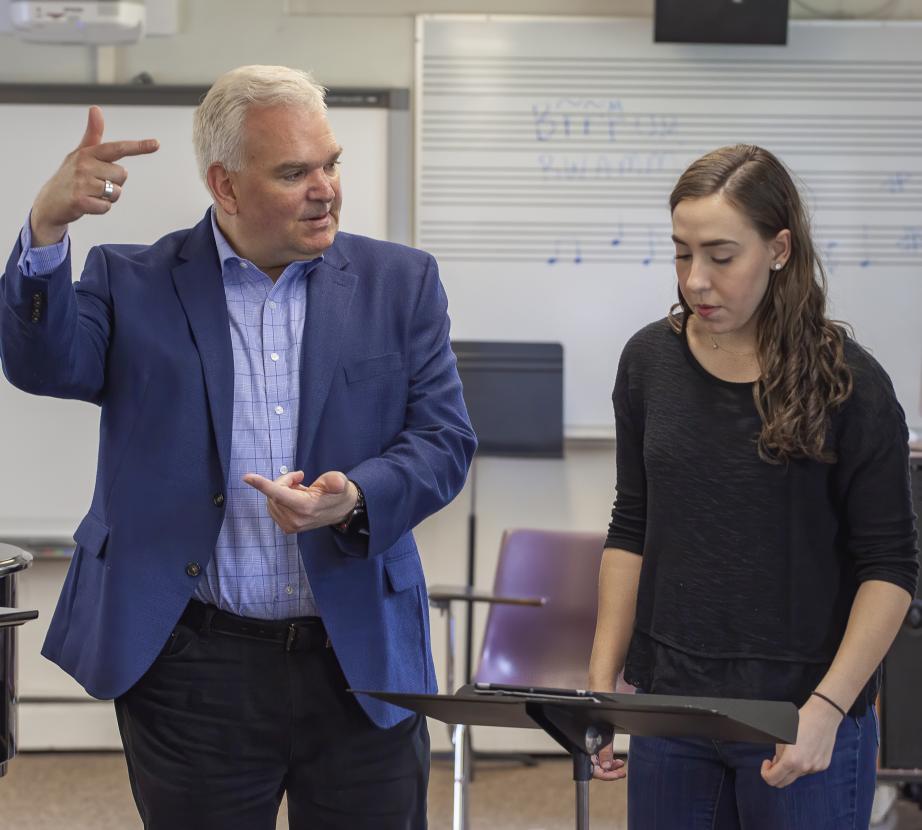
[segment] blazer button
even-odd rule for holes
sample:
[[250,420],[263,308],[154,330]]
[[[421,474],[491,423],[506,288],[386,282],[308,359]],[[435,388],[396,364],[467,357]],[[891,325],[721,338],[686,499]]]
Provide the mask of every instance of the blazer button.
[[224,494],[219,492],[213,496],[213,502],[215,506],[219,507],[223,506],[225,499]]
[[185,570],[186,574],[191,577],[197,577],[201,572],[201,566],[195,562],[191,562],[187,564]]

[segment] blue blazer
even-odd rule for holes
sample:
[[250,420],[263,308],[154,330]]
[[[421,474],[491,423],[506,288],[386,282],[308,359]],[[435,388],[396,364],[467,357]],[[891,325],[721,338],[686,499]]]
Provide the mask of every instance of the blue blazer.
[[[0,281],[0,357],[7,379],[26,392],[94,402],[101,406],[98,466],[92,505],[74,534],[77,547],[42,651],[98,698],[113,698],[127,691],[154,661],[196,588],[196,563],[203,572],[213,553],[222,521],[231,443],[234,370],[225,293],[209,215],[197,227],[172,233],[150,246],[105,245],[90,251],[80,283],[72,284],[69,259],[50,276],[27,278],[18,271],[18,244]],[[296,461],[308,482],[327,470],[341,470],[358,483],[366,497],[371,537],[354,539],[324,528],[298,534],[300,552],[320,611],[349,684],[355,689],[427,692],[435,690],[424,576],[411,528],[452,500],[462,487],[476,443],[466,412],[449,336],[446,298],[432,256],[413,249],[340,232],[319,266],[310,274],[302,356],[300,417]],[[406,711],[362,696],[362,707],[379,726],[390,727],[408,715]]]

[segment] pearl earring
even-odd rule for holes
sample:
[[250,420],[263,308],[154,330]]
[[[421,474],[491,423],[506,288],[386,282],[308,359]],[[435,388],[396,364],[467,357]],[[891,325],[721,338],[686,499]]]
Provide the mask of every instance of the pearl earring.
[[779,262],[777,262],[772,265],[772,269],[775,271],[779,271],[783,268],[783,264]]

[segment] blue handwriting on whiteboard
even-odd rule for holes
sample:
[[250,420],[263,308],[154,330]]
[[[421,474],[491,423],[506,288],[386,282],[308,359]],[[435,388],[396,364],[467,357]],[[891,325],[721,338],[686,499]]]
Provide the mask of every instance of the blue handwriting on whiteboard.
[[592,155],[588,154],[572,156],[546,153],[537,156],[537,163],[545,178],[570,179],[610,179],[620,176],[653,175],[666,169],[666,153],[630,154],[619,157],[608,155]]
[[922,227],[904,227],[903,234],[897,241],[897,245],[901,250],[916,252],[922,248]]
[[887,177],[885,184],[886,189],[890,192],[895,193],[903,192],[912,177],[910,173],[902,172],[897,172]]
[[567,139],[575,137],[586,137],[600,131],[613,143],[616,139],[618,126],[623,118],[623,110],[620,100],[601,101],[594,99],[564,98],[550,104],[532,104],[532,110],[536,141],[545,142],[554,139]]

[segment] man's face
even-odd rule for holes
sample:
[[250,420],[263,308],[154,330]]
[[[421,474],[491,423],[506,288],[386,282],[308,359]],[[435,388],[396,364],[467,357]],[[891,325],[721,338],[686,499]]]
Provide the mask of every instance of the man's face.
[[232,220],[232,241],[240,252],[271,276],[277,276],[291,261],[315,258],[332,245],[338,227],[341,202],[339,158],[342,151],[324,114],[310,112],[299,106],[280,105],[268,107],[252,107],[247,114],[244,129],[244,164],[242,170],[229,173],[234,189],[237,211]]

